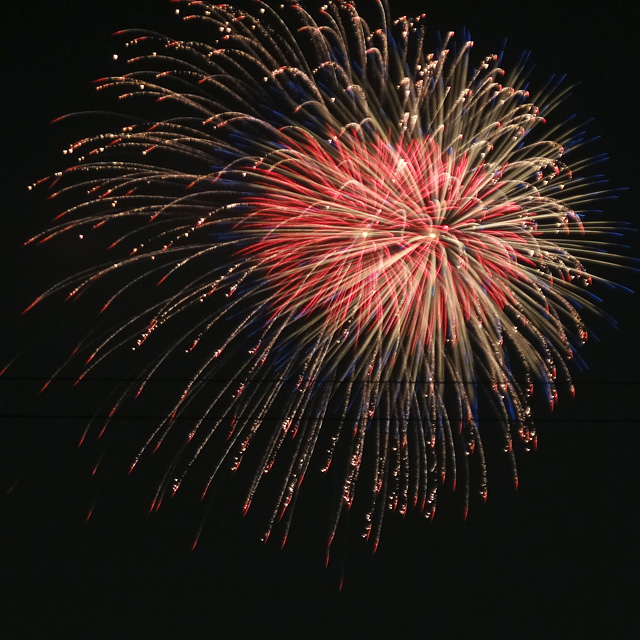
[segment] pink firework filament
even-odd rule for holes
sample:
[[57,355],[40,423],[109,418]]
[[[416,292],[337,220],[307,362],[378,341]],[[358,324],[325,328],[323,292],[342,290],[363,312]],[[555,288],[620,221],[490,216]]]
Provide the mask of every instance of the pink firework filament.
[[[278,312],[288,305],[292,292],[299,304],[304,301],[301,314],[311,313],[322,307],[327,311],[326,322],[342,323],[355,314],[359,318],[358,331],[368,331],[370,322],[412,339],[412,348],[432,342],[436,326],[444,335],[470,320],[471,310],[483,304],[482,297],[490,296],[489,306],[503,308],[508,301],[511,279],[527,277],[522,265],[537,266],[530,256],[531,246],[535,246],[535,213],[523,212],[517,202],[510,201],[507,181],[481,166],[467,172],[468,157],[456,158],[453,152],[443,154],[437,143],[427,137],[394,147],[386,140],[378,139],[375,144],[334,142],[331,151],[320,149],[310,139],[308,148],[289,148],[275,164],[260,177],[268,195],[248,200],[254,213],[242,222],[242,233],[262,232],[245,253],[256,257],[267,271],[269,283],[281,288],[282,306],[276,307]],[[419,332],[416,317],[426,314],[428,319]],[[453,294],[455,299],[445,304],[444,293]]]

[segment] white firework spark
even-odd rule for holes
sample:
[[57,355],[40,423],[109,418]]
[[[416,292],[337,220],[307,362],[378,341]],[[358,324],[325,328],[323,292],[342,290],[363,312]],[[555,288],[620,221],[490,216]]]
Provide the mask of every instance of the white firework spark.
[[[244,507],[248,510],[264,476],[273,468],[282,478],[266,535],[283,516],[285,538],[304,476],[314,462],[325,473],[337,459],[341,494],[329,532],[330,542],[358,487],[366,512],[364,532],[377,546],[385,511],[416,508],[430,517],[446,475],[454,485],[461,466],[468,506],[470,457],[480,470],[479,492],[486,497],[486,471],[479,430],[481,395],[497,413],[516,480],[514,440],[526,449],[536,445],[529,400],[535,383],[554,405],[558,375],[569,384],[568,361],[587,335],[578,311],[596,309],[585,289],[593,277],[587,266],[603,262],[603,224],[580,219],[601,187],[579,174],[589,161],[567,166],[564,155],[581,142],[578,129],[545,131],[545,119],[565,93],[555,84],[532,96],[526,91],[522,66],[506,77],[496,55],[471,65],[472,41],[453,42],[450,35],[434,54],[426,51],[424,17],[392,21],[386,1],[375,4],[379,15],[371,27],[349,2],[330,2],[314,17],[296,2],[274,7],[254,1],[246,11],[224,3],[183,2],[185,16],[207,37],[187,42],[144,31],[128,31],[131,72],[97,82],[147,116],[128,116],[124,126],[77,141],[67,150],[76,162],[52,180],[56,194],[77,199],[52,228],[33,239],[39,243],[69,232],[84,234],[130,221],[113,245],[117,257],[61,281],[33,303],[60,291],[73,298],[117,272],[127,272],[128,281],[111,292],[103,308],[133,293],[140,298],[134,312],[99,336],[85,341],[73,358],[87,358],[80,379],[88,376],[106,359],[133,345],[142,355],[157,336],[185,316],[192,324],[146,360],[138,383],[126,385],[108,412],[111,416],[186,351],[194,363],[192,376],[131,466],[163,443],[181,415],[198,414],[156,492],[154,507],[177,488],[206,448],[219,447],[207,488],[224,468],[237,469],[255,439],[261,448]],[[152,284],[157,297],[145,297]]]

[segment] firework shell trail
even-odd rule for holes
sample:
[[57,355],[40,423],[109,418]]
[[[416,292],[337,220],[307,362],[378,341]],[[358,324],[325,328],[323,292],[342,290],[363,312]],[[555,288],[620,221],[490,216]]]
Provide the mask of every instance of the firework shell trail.
[[[154,507],[177,491],[188,472],[212,447],[216,452],[202,493],[228,469],[237,469],[254,443],[257,451],[243,509],[249,509],[269,472],[280,478],[265,536],[279,523],[285,539],[306,472],[334,474],[340,489],[327,535],[330,542],[356,495],[364,509],[363,535],[377,546],[385,513],[414,508],[431,517],[442,483],[459,484],[468,506],[470,489],[487,496],[486,468],[480,433],[482,406],[495,415],[517,484],[515,450],[532,448],[537,440],[529,406],[534,388],[553,406],[558,378],[570,385],[567,363],[588,335],[578,312],[596,310],[596,298],[585,289],[593,280],[591,267],[603,261],[603,223],[588,220],[589,204],[604,189],[585,173],[590,160],[566,160],[583,142],[579,128],[551,127],[545,122],[566,91],[556,82],[530,96],[523,65],[506,74],[495,54],[472,64],[472,42],[449,35],[433,54],[426,49],[425,17],[392,19],[386,2],[374,3],[373,16],[367,23],[350,3],[331,2],[312,15],[299,4],[176,2],[177,11],[198,34],[198,39],[180,40],[147,31],[123,31],[128,57],[125,74],[99,80],[96,88],[117,98],[119,124],[70,145],[71,165],[48,181],[54,196],[75,201],[33,243],[48,241],[62,234],[118,233],[105,260],[54,285],[35,302],[59,293],[73,299],[94,286],[104,294],[103,312],[132,293],[140,299],[127,316],[84,340],[70,360],[86,362],[78,378],[88,377],[120,352],[134,347],[141,368],[110,402],[108,416],[139,395],[178,358],[190,358],[192,372],[167,413],[132,460],[132,468],[170,439],[179,417],[191,416],[190,426],[155,494]],[[171,338],[160,349],[152,345],[163,332]],[[109,288],[114,272],[126,274],[116,287]]]

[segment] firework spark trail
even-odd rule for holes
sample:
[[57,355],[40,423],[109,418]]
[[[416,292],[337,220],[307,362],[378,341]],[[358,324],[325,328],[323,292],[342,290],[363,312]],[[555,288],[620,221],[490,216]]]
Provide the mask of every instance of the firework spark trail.
[[[564,92],[555,84],[533,97],[525,90],[522,67],[504,79],[497,55],[485,58],[476,69],[470,65],[471,42],[449,43],[431,55],[425,48],[424,16],[392,22],[386,2],[379,2],[376,26],[370,27],[349,3],[328,3],[314,18],[296,3],[277,10],[260,1],[246,9],[184,1],[185,18],[208,34],[209,41],[181,41],[146,31],[127,32],[132,72],[98,81],[97,87],[149,107],[149,119],[131,116],[119,130],[82,139],[66,150],[77,162],[51,180],[56,196],[77,198],[50,229],[32,240],[43,242],[70,231],[83,234],[125,221],[134,222],[110,247],[128,253],[59,282],[36,301],[61,291],[73,299],[115,272],[127,270],[130,280],[107,297],[102,311],[119,299],[157,284],[162,300],[144,305],[106,332],[84,341],[78,352],[87,359],[81,378],[125,347],[144,351],[165,325],[198,307],[197,322],[150,359],[138,382],[122,390],[108,415],[136,396],[181,352],[194,358],[193,376],[131,464],[156,450],[191,407],[200,414],[155,493],[153,509],[177,490],[187,472],[220,432],[226,440],[208,479],[207,489],[223,468],[237,469],[258,433],[262,449],[243,509],[248,510],[264,476],[276,465],[283,480],[266,535],[285,514],[284,540],[303,479],[317,458],[321,471],[338,473],[342,490],[330,531],[330,541],[357,492],[368,505],[364,533],[377,547],[385,511],[416,508],[431,516],[440,485],[461,475],[469,504],[469,459],[475,459],[480,474],[479,493],[486,497],[486,472],[479,430],[479,388],[498,414],[516,480],[514,438],[529,449],[537,441],[528,403],[536,382],[554,405],[558,372],[568,382],[567,362],[587,335],[577,309],[595,310],[594,299],[583,291],[593,278],[585,265],[603,262],[601,224],[581,221],[590,200],[600,194],[597,181],[578,176],[586,162],[569,169],[562,158],[582,141],[577,129],[538,135]],[[209,378],[226,378],[212,393]],[[366,456],[375,463],[363,474]],[[287,458],[278,457],[288,438]],[[212,333],[219,343],[209,348]]]

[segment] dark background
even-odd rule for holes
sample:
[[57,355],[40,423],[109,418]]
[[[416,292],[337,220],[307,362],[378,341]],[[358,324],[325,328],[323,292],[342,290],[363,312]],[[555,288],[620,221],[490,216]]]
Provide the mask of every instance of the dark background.
[[[564,393],[554,414],[539,414],[539,452],[519,459],[520,489],[514,492],[504,460],[492,453],[489,498],[485,506],[474,501],[467,521],[463,521],[459,497],[444,492],[433,523],[414,517],[390,517],[375,557],[353,533],[325,571],[322,542],[329,515],[310,504],[302,510],[284,549],[275,541],[260,543],[259,512],[243,520],[238,513],[239,495],[222,496],[207,518],[200,544],[192,553],[190,546],[203,514],[195,499],[185,498],[150,516],[146,512],[157,475],[152,468],[126,478],[127,459],[115,437],[111,457],[115,462],[98,483],[89,477],[95,451],[77,450],[76,443],[100,389],[74,390],[61,383],[40,396],[36,391],[65,346],[56,342],[24,356],[0,383],[2,490],[17,486],[1,500],[0,574],[4,591],[0,626],[6,638],[53,637],[74,633],[87,638],[167,637],[202,638],[298,637],[553,638],[636,638],[640,633],[637,603],[640,592],[638,535],[640,376],[637,371],[639,302],[637,295],[599,288],[606,309],[618,320],[618,330],[595,318],[591,322],[602,341],[590,340],[583,352],[590,369],[575,372],[576,400]],[[118,29],[141,26],[179,34],[170,4],[162,0],[94,2],[65,0],[56,3],[16,2],[4,11],[2,222],[2,358],[8,357],[63,319],[62,342],[88,308],[55,304],[21,317],[20,312],[46,286],[73,269],[95,249],[61,245],[25,250],[21,242],[46,225],[57,209],[45,200],[47,191],[27,192],[27,184],[64,166],[59,149],[75,139],[73,127],[49,124],[59,114],[103,106],[91,89],[91,80],[119,69],[110,56],[122,46],[111,34]],[[507,56],[514,62],[522,50],[533,50],[534,79],[567,73],[569,83],[578,83],[563,113],[578,112],[598,139],[586,153],[609,155],[604,169],[613,188],[629,187],[617,200],[603,203],[608,218],[637,224],[637,11],[620,2],[487,2],[391,2],[393,15],[427,12],[432,31],[470,28],[479,55],[500,50],[507,36]],[[639,278],[631,271],[606,271],[608,275],[635,289]],[[630,254],[640,255],[637,235],[629,236]],[[122,440],[141,425],[120,424]],[[85,513],[95,502],[95,515],[85,524]],[[346,576],[343,591],[336,589],[342,572]]]

